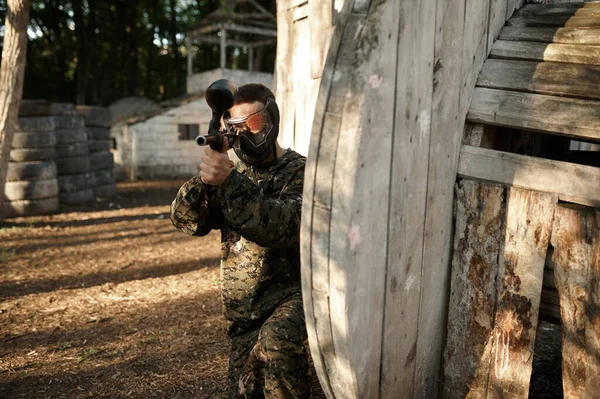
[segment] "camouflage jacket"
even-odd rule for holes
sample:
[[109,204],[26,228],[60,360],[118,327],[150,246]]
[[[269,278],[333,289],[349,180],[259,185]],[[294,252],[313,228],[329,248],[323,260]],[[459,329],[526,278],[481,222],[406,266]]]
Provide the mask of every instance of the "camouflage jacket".
[[171,206],[171,220],[176,228],[189,235],[204,236],[214,229],[221,229],[221,285],[225,317],[229,320],[240,323],[249,323],[266,319],[284,299],[300,291],[300,269],[299,236],[305,158],[293,151],[289,150],[275,162],[263,168],[250,167],[239,161],[228,178],[218,187],[204,185],[197,176],[183,184]]

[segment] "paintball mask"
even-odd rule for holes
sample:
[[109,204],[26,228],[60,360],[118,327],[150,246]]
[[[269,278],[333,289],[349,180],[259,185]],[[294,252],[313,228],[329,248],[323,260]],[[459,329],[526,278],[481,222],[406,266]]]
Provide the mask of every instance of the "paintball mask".
[[227,133],[235,133],[238,139],[233,141],[233,147],[236,154],[244,163],[251,165],[257,165],[263,163],[268,156],[275,150],[275,143],[278,137],[279,123],[279,111],[276,102],[272,99],[268,99],[263,109],[252,114],[242,117],[231,117],[228,111],[223,116],[223,120]]

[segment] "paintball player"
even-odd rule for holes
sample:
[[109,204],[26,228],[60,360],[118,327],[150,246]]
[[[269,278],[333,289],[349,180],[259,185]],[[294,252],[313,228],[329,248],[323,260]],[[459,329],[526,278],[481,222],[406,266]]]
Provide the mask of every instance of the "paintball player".
[[306,342],[307,336],[301,295],[299,237],[305,158],[292,150],[283,150],[277,142],[279,126],[279,111],[273,94],[267,87],[260,84],[248,84],[238,88],[233,98],[233,106],[223,114],[222,125],[228,133],[234,133],[233,149],[239,160],[235,163],[229,159],[228,140],[224,140],[221,152],[207,147],[197,176],[183,184],[171,206],[171,220],[176,228],[189,235],[204,236],[214,229],[221,230],[221,288],[225,316],[231,322],[228,333],[231,343],[228,377],[229,398],[305,398],[310,396],[309,360]]

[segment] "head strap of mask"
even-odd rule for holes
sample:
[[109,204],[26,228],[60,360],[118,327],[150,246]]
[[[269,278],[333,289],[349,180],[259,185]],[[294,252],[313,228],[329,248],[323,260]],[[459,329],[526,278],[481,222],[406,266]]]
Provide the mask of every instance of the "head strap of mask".
[[271,122],[268,130],[255,134],[245,131],[238,133],[238,139],[234,141],[233,147],[236,154],[243,162],[249,165],[258,166],[263,163],[272,153],[275,153],[275,145],[279,131],[279,123],[280,119],[278,107],[274,99],[269,98],[265,106],[264,110],[266,110]]

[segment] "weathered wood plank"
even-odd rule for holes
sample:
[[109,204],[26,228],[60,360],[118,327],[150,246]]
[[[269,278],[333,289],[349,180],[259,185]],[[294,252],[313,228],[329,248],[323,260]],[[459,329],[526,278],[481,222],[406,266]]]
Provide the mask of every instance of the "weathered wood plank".
[[511,26],[528,27],[542,27],[546,26],[563,27],[580,27],[587,28],[600,27],[600,18],[593,16],[579,16],[557,15],[551,15],[547,16],[528,16],[518,17],[516,16],[507,21],[507,25]]
[[292,14],[292,20],[293,22],[297,22],[308,17],[309,13],[309,8],[308,4],[305,3],[301,5],[294,8],[293,7]]
[[490,53],[490,57],[499,58],[518,59],[523,60],[544,61],[561,62],[577,64],[600,65],[600,46],[563,44],[550,44],[534,42],[522,42],[498,40],[494,44]]
[[385,287],[385,299],[383,336],[382,371],[380,386],[381,399],[396,399],[400,391],[408,398],[420,395],[414,386],[418,314],[424,230],[426,187],[422,182],[427,179],[432,81],[433,73],[431,66],[433,61],[435,9],[435,1],[416,2],[398,2],[404,22],[400,27],[398,43],[395,51],[399,54],[411,55],[398,58],[394,87],[396,101],[394,113],[394,129],[390,183],[390,213],[387,223],[389,244],[387,250],[387,273]]
[[506,18],[506,4],[504,0],[490,0],[489,17],[489,23],[487,43],[487,51],[488,53],[502,28],[505,24]]
[[591,290],[598,288],[599,271],[600,219],[597,211],[583,207],[559,205],[556,208],[552,240],[554,251],[553,257],[557,288],[560,296],[561,316],[563,327],[562,357],[564,397],[568,399],[593,397],[597,396],[600,379],[600,313],[598,293]]
[[544,62],[488,59],[484,64],[477,81],[477,86],[497,89],[521,91],[543,94],[567,96],[590,99],[600,99],[600,66]]
[[[448,286],[450,282],[449,267],[451,262],[452,206],[457,163],[464,124],[464,118],[460,101],[464,73],[463,69],[463,36],[465,20],[465,1],[457,0],[437,1],[435,25],[426,26],[430,29],[435,29],[435,45],[430,68],[433,68],[433,80],[432,109],[419,116],[423,127],[430,120],[429,164],[427,182],[426,212],[423,245],[423,253],[416,355],[415,384],[415,395],[428,398],[438,396],[438,381],[441,369],[442,347],[445,326],[443,321],[447,310]],[[418,97],[411,101],[418,101]]]
[[539,94],[525,93],[484,88],[476,88],[467,117],[467,119],[473,122],[518,128],[529,130],[553,133],[570,137],[596,141],[600,141],[600,108],[597,101],[569,98],[564,98]]
[[600,45],[600,29],[584,28],[573,28],[533,27],[522,27],[506,26],[500,31],[499,40],[516,41],[541,42],[548,43],[573,44],[588,45]]
[[314,79],[321,77],[325,60],[329,45],[333,28],[333,6],[332,1],[311,1],[308,3],[309,11],[310,37],[310,46],[311,50],[310,59],[311,77]]
[[460,79],[462,85],[460,95],[459,115],[464,115],[467,111],[470,103],[477,78],[480,72],[488,53],[487,41],[489,25],[490,4],[489,0],[484,1],[478,0],[467,0],[465,3],[465,21],[469,22],[464,24],[463,32],[462,51],[463,52],[461,66],[462,71]]
[[526,6],[530,9],[564,9],[569,8],[573,9],[586,8],[600,8],[600,2],[596,1],[590,1],[586,0],[582,1],[569,1],[563,0],[561,1],[556,1],[548,3],[538,4],[529,4]]
[[[331,203],[328,187],[332,186],[332,177],[322,176],[317,167],[318,162],[323,170],[332,169],[335,164],[335,153],[330,142],[321,144],[322,139],[331,140],[336,143],[339,135],[334,127],[336,123],[335,119],[325,119],[339,48],[350,20],[350,7],[346,6],[339,13],[336,28],[332,35],[330,46],[332,50],[327,56],[315,106],[315,111],[312,124],[312,131],[305,171],[305,180],[303,196],[302,225],[300,235],[303,297],[309,343],[316,372],[324,392],[329,399],[334,397],[331,381],[340,381],[337,371],[335,348],[332,344],[333,340],[333,332],[330,318],[329,295],[329,227]],[[327,226],[316,226],[320,223],[327,223]]]
[[600,8],[584,7],[582,2],[579,6],[557,7],[532,7],[532,4],[526,5],[513,14],[520,17],[523,16],[552,16],[556,15],[565,16],[587,16],[600,17]]
[[389,190],[393,121],[395,89],[396,67],[400,6],[399,2],[377,2],[369,6],[368,2],[350,2],[355,9],[369,11],[366,15],[356,15],[360,22],[350,39],[342,43],[354,52],[349,89],[346,94],[337,152],[344,156],[337,156],[333,180],[330,239],[330,307],[334,344],[340,364],[341,383],[337,388],[332,385],[336,397],[378,398],[381,368],[385,286],[387,255],[385,251],[372,251],[372,242],[380,248],[387,248],[388,234],[386,224],[372,223],[373,220],[388,220]]
[[491,363],[487,393],[488,397],[505,398],[503,397],[523,398],[528,396],[532,364],[534,345],[542,286],[542,278],[546,253],[551,235],[554,206],[557,200],[554,194],[528,191],[512,187],[508,190],[505,229],[505,238],[499,260],[498,280],[499,282],[498,301],[495,312]]
[[496,182],[507,185],[545,192],[578,196],[595,200],[600,200],[600,169],[593,167],[527,156],[468,146],[462,146],[459,163],[458,173],[460,177]]
[[496,305],[498,262],[503,233],[503,225],[505,201],[505,190],[502,186],[462,179],[455,187],[455,224],[452,265],[451,288],[447,328],[447,341],[444,353],[444,388],[442,394],[442,398],[473,398],[486,396],[491,356],[489,345],[491,334],[494,328],[494,310]]

